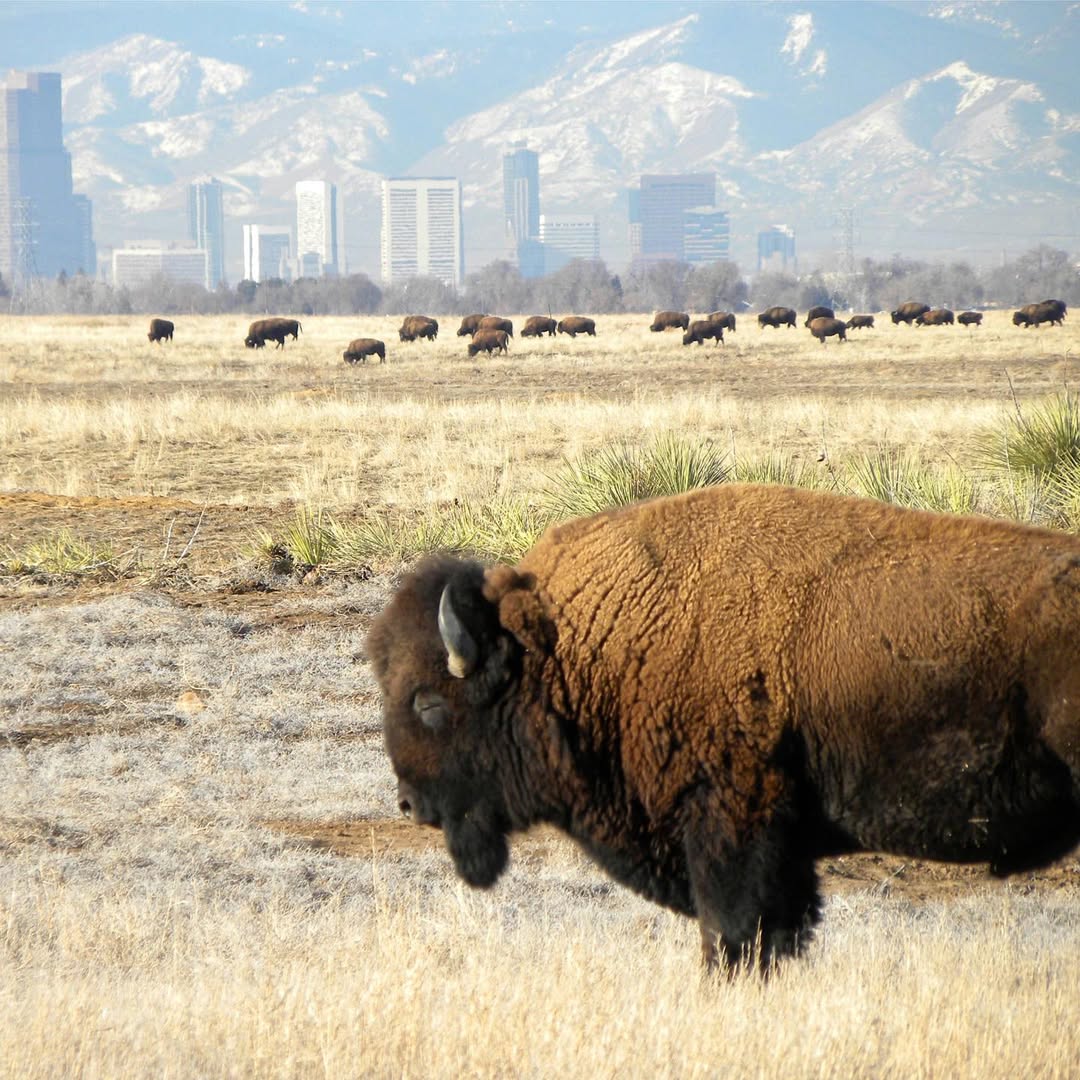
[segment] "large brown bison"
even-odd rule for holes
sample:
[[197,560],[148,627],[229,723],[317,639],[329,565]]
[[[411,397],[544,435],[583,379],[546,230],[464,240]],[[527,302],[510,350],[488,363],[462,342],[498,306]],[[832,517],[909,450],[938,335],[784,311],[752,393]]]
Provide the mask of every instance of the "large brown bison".
[[282,317],[270,317],[251,322],[245,342],[245,346],[249,348],[263,348],[267,341],[275,341],[278,348],[284,348],[286,337],[292,336],[294,340],[298,340],[298,334],[303,331],[299,321]]
[[981,312],[966,310],[957,315],[957,321],[960,325],[967,326],[981,326],[983,315]]
[[853,329],[874,328],[875,322],[875,316],[870,314],[855,314],[846,323],[846,329]]
[[509,319],[490,315],[482,318],[477,326],[478,331],[483,329],[500,330],[504,331],[509,337],[513,337],[513,322]]
[[846,342],[846,324],[841,320],[829,317],[818,317],[810,322],[809,329],[812,335],[824,345],[827,336],[837,336],[840,342]]
[[655,314],[649,329],[653,332],[659,332],[669,329],[675,328],[686,330],[690,321],[688,313],[674,311],[660,311]]
[[433,341],[437,338],[439,325],[435,319],[422,315],[410,315],[405,317],[399,331],[399,341],[404,342],[412,342],[418,339]]
[[703,345],[704,340],[711,338],[715,340],[715,344],[720,345],[724,344],[723,327],[720,323],[710,319],[693,321],[681,339],[684,346],[694,344]]
[[164,340],[172,341],[174,332],[174,322],[163,318],[156,317],[151,319],[148,334],[148,340],[152,343],[159,343]]
[[918,302],[910,301],[902,304],[890,313],[894,325],[898,325],[901,321],[909,325],[919,316],[931,310],[929,306]]
[[734,313],[730,312],[718,311],[709,314],[708,320],[716,323],[725,329],[735,332],[736,328],[736,317]]
[[468,336],[472,336],[476,331],[480,322],[486,315],[481,313],[467,315],[463,318],[457,334],[458,337]]
[[794,328],[796,324],[796,312],[790,308],[779,306],[773,306],[758,315],[759,330],[767,326],[778,328],[782,325]]
[[1066,310],[1063,301],[1049,300],[1033,304],[1026,305],[1014,313],[1012,321],[1014,325],[1033,326],[1037,327],[1047,321],[1052,325],[1062,325]]
[[800,951],[820,914],[816,859],[865,849],[962,863],[983,862],[998,876],[1040,867],[1068,853],[1080,838],[1080,537],[999,520],[903,509],[880,502],[785,487],[725,484],[552,526],[515,568],[437,557],[408,575],[373,625],[365,647],[382,693],[385,744],[397,776],[399,808],[417,823],[441,828],[459,874],[473,886],[492,886],[508,865],[508,836],[545,821],[569,833],[612,877],[660,904],[699,920],[705,961],[738,964],[759,942],[758,963]]
[[946,308],[935,309],[922,313],[915,318],[915,322],[917,326],[930,326],[953,325],[955,320],[954,312]]
[[820,318],[827,318],[831,319],[835,318],[835,311],[831,308],[823,305],[819,305],[810,308],[804,323],[804,327],[809,327],[814,320]]
[[368,338],[359,338],[350,342],[343,354],[343,360],[347,363],[354,364],[358,362],[366,363],[366,358],[370,355],[377,355],[381,362],[385,362],[385,346],[382,340]]
[[564,333],[574,337],[581,333],[596,337],[595,322],[592,318],[577,316],[570,316],[558,321],[557,330],[560,334]]
[[477,330],[468,346],[468,357],[475,357],[481,350],[489,354],[498,350],[508,354],[508,346],[509,336],[505,330],[497,328],[482,328]]
[[553,318],[544,316],[530,316],[519,334],[523,337],[539,337],[545,335],[556,336],[557,324]]

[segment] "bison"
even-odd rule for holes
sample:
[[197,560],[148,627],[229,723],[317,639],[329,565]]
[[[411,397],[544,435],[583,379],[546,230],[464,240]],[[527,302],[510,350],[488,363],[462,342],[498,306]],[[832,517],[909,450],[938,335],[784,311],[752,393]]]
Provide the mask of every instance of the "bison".
[[810,307],[804,325],[807,329],[815,319],[822,318],[834,319],[835,313],[833,309],[822,305]]
[[846,329],[853,329],[874,328],[875,323],[875,319],[874,315],[866,314],[858,314],[851,317],[846,324]]
[[151,319],[149,326],[148,339],[151,343],[159,343],[163,340],[172,340],[174,331],[174,323],[166,319],[156,317]]
[[918,302],[910,301],[902,304],[890,313],[894,325],[898,325],[901,321],[908,325],[919,316],[931,310],[929,306]]
[[291,335],[294,341],[298,340],[298,334],[303,331],[299,321],[280,317],[270,317],[261,320],[257,320],[251,323],[245,341],[245,346],[249,348],[263,348],[268,340],[276,342],[278,348],[284,348],[286,337]]
[[721,485],[642,503],[551,527],[515,567],[436,557],[412,571],[373,623],[365,649],[382,694],[384,742],[398,780],[398,808],[418,824],[441,828],[457,871],[472,886],[492,887],[509,863],[508,836],[545,821],[567,832],[616,880],[699,923],[706,964],[771,963],[804,947],[821,912],[816,859],[864,850],[988,866],[999,876],[1041,867],[1069,852],[1080,839],[1080,537],[1011,522],[906,509],[872,500],[772,485]]
[[724,344],[723,327],[719,322],[708,320],[696,320],[690,324],[688,330],[683,334],[682,342],[684,346],[696,343],[703,345],[704,340],[711,338],[715,339],[715,344],[720,345]]
[[557,329],[556,319],[544,316],[530,316],[521,331],[521,337],[539,337],[544,335],[555,336]]
[[385,346],[382,340],[368,338],[359,338],[350,342],[343,354],[343,361],[352,364],[359,362],[366,363],[366,358],[370,355],[377,355],[381,362],[385,362]]
[[842,320],[828,317],[817,317],[809,323],[810,333],[824,345],[827,336],[837,336],[840,342],[846,342],[846,325]]
[[496,328],[481,328],[476,332],[468,346],[468,357],[474,357],[482,350],[490,355],[494,351],[501,351],[508,354],[508,346],[509,336],[505,330]]
[[956,317],[956,321],[961,325],[966,326],[981,326],[983,316],[981,312],[977,312],[965,310]]
[[1048,322],[1052,325],[1062,325],[1065,313],[1065,306],[1063,302],[1051,300],[1027,305],[1014,313],[1012,321],[1014,325],[1034,326],[1038,327],[1044,322]]
[[486,314],[479,313],[467,315],[463,318],[460,326],[457,332],[457,337],[471,336],[475,333],[481,320],[485,318]]
[[675,311],[662,311],[656,313],[649,329],[653,332],[658,332],[673,328],[686,330],[690,320],[688,314]]
[[478,330],[486,329],[501,330],[505,332],[509,337],[513,337],[513,322],[509,319],[503,318],[496,316],[484,316],[478,324]]
[[796,312],[790,308],[779,306],[773,306],[758,315],[759,330],[767,326],[778,328],[782,325],[794,328],[796,324]]
[[945,308],[935,309],[919,314],[915,319],[916,325],[921,326],[953,325],[955,320],[954,314],[952,310]]
[[709,321],[715,322],[723,328],[735,333],[736,327],[736,318],[735,314],[730,312],[719,311],[711,313],[708,317]]
[[435,319],[421,315],[410,315],[405,317],[399,331],[399,341],[404,342],[412,342],[418,339],[434,341],[438,334],[438,323]]
[[575,338],[580,332],[591,336],[596,336],[594,319],[578,316],[571,316],[558,321],[557,330],[560,334],[565,333]]

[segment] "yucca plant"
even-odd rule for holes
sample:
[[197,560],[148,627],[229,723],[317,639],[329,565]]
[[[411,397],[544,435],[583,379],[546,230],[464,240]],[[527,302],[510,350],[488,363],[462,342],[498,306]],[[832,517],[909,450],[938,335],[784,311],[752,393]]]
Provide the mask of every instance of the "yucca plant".
[[981,463],[994,470],[1050,475],[1069,463],[1080,463],[1080,401],[1067,390],[1029,408],[1025,412],[1018,403],[1014,415],[1006,417],[1000,427],[982,432],[975,438],[975,451]]
[[134,568],[135,562],[131,554],[119,556],[110,544],[93,542],[77,537],[69,530],[63,529],[31,543],[18,553],[10,549],[3,563],[4,571],[14,574],[36,573],[59,576],[93,576],[115,579],[123,576]]
[[748,460],[737,460],[732,471],[732,478],[740,483],[773,484],[813,489],[827,486],[817,471],[805,461],[796,461],[791,455],[780,452],[774,452],[764,457]]
[[323,509],[300,507],[296,512],[293,520],[284,527],[279,542],[296,567],[312,568],[325,566],[332,561],[335,552],[336,536],[333,520]]
[[849,460],[845,466],[857,493],[886,502],[921,509],[957,513],[973,513],[978,505],[978,486],[972,478],[955,466],[937,467],[928,465],[911,452],[884,444],[872,452]]

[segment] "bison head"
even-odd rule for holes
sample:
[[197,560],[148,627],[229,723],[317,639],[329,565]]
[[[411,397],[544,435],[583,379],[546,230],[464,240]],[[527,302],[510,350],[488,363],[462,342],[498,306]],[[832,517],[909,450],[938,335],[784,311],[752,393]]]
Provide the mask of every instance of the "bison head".
[[245,346],[248,348],[255,348],[257,345],[256,339],[250,336],[245,338]]
[[509,862],[508,833],[529,823],[510,809],[499,776],[515,743],[510,731],[514,718],[510,691],[519,673],[522,648],[500,624],[496,605],[485,596],[485,574],[480,564],[441,557],[428,561],[407,578],[373,625],[365,646],[382,692],[384,739],[398,782],[399,809],[418,823],[441,828],[458,873],[472,886],[487,887],[495,883]]

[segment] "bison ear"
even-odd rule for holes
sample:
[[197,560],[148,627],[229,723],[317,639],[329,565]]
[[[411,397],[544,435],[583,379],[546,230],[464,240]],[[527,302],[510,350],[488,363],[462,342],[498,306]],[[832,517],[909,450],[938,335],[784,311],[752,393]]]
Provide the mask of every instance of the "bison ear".
[[451,587],[449,583],[444,587],[440,600],[438,614],[438,626],[443,643],[447,651],[447,666],[451,674],[458,678],[467,677],[476,668],[479,652],[477,643],[456,611],[451,596]]

